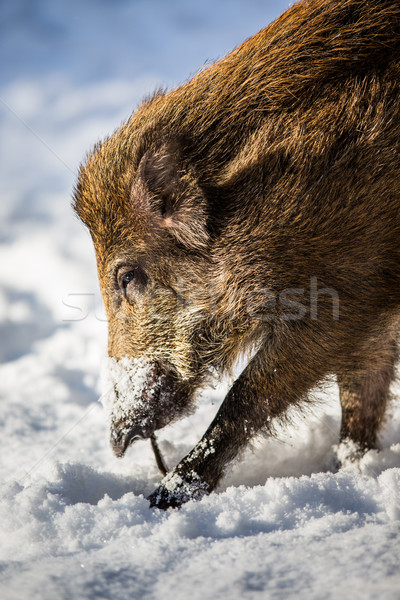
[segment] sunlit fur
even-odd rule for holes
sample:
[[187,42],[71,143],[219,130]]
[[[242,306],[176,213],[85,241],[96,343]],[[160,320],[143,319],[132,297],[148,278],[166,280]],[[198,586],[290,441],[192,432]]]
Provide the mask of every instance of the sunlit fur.
[[[191,81],[168,93],[159,92],[145,101],[124,125],[94,149],[81,168],[75,196],[75,208],[94,238],[101,286],[109,320],[109,354],[114,357],[129,356],[168,362],[178,375],[198,387],[211,369],[228,369],[246,346],[259,351],[226,398],[214,428],[211,424],[205,439],[219,438],[222,450],[207,459],[189,458],[179,467],[184,475],[192,466],[214,488],[225,466],[257,431],[267,430],[272,419],[284,415],[287,407],[307,398],[309,390],[330,374],[337,374],[343,407],[342,438],[351,438],[363,448],[376,447],[397,356],[396,340],[400,298],[400,101],[400,3],[396,0],[303,0],[220,61],[199,72]],[[280,300],[266,312],[265,289],[278,295],[289,289],[301,289],[309,299],[313,277],[321,288],[336,290],[340,304],[339,319],[333,318],[330,295],[319,294],[316,319],[308,311],[299,320],[287,319]],[[149,288],[130,305],[115,290],[113,269],[120,260],[138,262],[149,275]]]

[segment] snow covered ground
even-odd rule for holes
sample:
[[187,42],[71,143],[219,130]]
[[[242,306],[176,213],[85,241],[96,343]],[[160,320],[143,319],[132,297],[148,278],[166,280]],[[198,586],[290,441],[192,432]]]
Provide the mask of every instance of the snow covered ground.
[[[106,347],[106,324],[97,285],[95,263],[89,236],[72,214],[69,203],[78,163],[96,140],[113,129],[130,113],[141,97],[159,85],[175,86],[207,61],[221,56],[285,9],[287,0],[202,0],[118,0],[16,0],[0,3],[0,419],[1,436],[0,539],[0,599],[13,600],[171,598],[178,599],[305,598],[400,599],[400,403],[394,404],[383,437],[383,452],[369,452],[358,465],[347,465],[336,475],[329,471],[339,427],[339,410],[335,385],[329,387],[320,406],[306,419],[298,419],[275,440],[259,441],[228,474],[218,492],[198,503],[189,503],[179,511],[151,511],[145,498],[160,480],[148,442],[138,442],[121,461],[113,457],[107,443],[105,418],[98,397],[99,369]],[[160,445],[171,466],[199,439],[224,396],[227,381],[202,396],[197,414],[160,432]]]

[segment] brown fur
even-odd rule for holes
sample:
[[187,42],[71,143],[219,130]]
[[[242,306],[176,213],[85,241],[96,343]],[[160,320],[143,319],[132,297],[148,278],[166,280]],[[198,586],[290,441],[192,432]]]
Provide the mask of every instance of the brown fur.
[[[269,430],[274,419],[283,417],[288,407],[307,399],[308,391],[330,374],[337,374],[343,410],[342,437],[354,440],[363,449],[376,447],[397,356],[396,333],[400,302],[400,83],[400,4],[395,0],[303,0],[222,60],[198,73],[191,81],[167,94],[159,93],[142,104],[129,120],[93,151],[81,169],[75,196],[75,209],[92,233],[97,255],[99,276],[109,321],[109,355],[115,357],[144,357],[166,373],[177,390],[183,381],[188,405],[211,371],[229,370],[242,350],[253,348],[256,354],[231,389],[200,444],[173,470],[182,478],[175,488],[162,486],[151,499],[157,506],[180,505],[196,488],[213,490],[228,464],[257,432]],[[126,299],[116,283],[115,269],[122,264],[143,274],[128,286]]]

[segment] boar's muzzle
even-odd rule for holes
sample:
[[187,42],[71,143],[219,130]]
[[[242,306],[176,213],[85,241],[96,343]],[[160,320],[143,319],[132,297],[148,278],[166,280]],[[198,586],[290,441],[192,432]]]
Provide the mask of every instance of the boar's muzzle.
[[173,368],[166,364],[125,357],[119,360],[110,357],[105,364],[103,382],[104,392],[102,396],[102,402],[108,414],[110,433],[110,443],[116,456],[122,457],[129,446],[136,440],[149,438],[155,430],[159,429],[190,412],[194,386],[188,381],[184,381],[179,378]]
[[139,426],[133,426],[130,430],[126,428],[123,424],[120,428],[117,426],[112,426],[110,434],[110,441],[114,454],[118,457],[122,457],[129,446],[134,442],[140,439],[145,439],[147,436],[143,433],[143,429]]

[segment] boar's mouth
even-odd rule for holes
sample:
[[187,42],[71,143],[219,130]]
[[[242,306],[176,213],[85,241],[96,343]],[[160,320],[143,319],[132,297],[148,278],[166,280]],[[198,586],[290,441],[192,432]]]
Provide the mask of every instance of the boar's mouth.
[[111,428],[110,441],[114,454],[118,457],[122,457],[125,453],[128,447],[134,442],[140,439],[145,439],[141,426],[134,426],[129,430],[123,423],[120,427],[118,424],[116,426]]
[[108,388],[102,398],[103,403],[108,413],[110,429],[110,442],[115,455],[119,457],[123,456],[129,446],[136,440],[149,438],[155,430],[160,429],[173,421],[190,413],[192,404],[194,386],[192,382],[181,380],[172,367],[164,363],[156,362],[149,362],[142,359],[133,359],[125,357],[119,360],[109,357],[106,367],[107,373],[105,382]]

